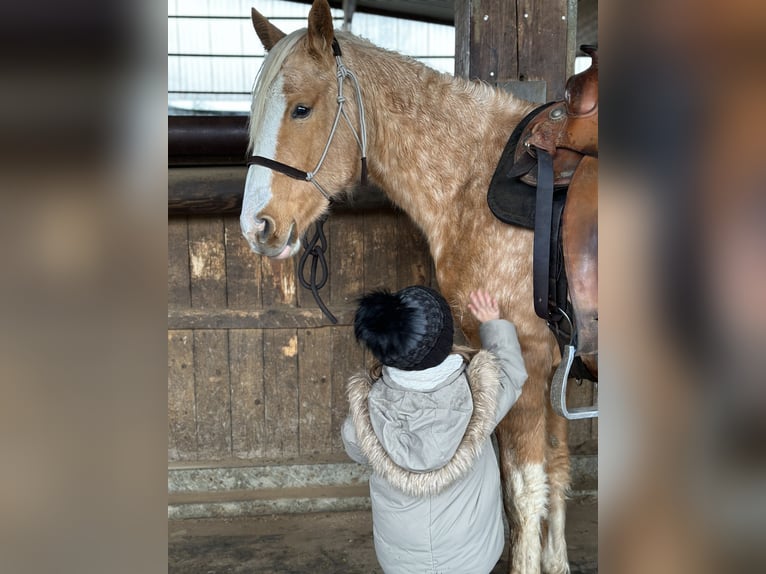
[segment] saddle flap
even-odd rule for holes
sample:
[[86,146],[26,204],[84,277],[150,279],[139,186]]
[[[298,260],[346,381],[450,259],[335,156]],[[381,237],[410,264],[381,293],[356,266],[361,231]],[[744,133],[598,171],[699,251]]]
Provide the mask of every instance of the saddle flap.
[[578,334],[577,348],[580,354],[589,354],[597,352],[598,346],[598,158],[586,157],[581,163],[568,190],[566,203],[562,216],[562,248],[569,293]]

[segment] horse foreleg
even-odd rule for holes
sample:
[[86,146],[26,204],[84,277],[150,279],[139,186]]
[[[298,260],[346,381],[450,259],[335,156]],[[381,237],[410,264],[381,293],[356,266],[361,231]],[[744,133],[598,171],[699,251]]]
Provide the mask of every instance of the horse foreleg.
[[567,437],[568,425],[566,420],[553,412],[550,400],[546,400],[548,437],[546,462],[548,479],[550,488],[546,537],[544,543],[542,558],[543,571],[549,574],[565,574],[570,572],[565,536],[566,506],[566,501],[570,486],[570,461]]
[[525,356],[529,378],[518,401],[496,429],[502,469],[505,507],[511,531],[510,549],[511,561],[511,574],[539,574],[542,557],[541,524],[546,517],[549,492],[545,461],[546,451],[546,377],[549,373],[549,369],[538,368]]

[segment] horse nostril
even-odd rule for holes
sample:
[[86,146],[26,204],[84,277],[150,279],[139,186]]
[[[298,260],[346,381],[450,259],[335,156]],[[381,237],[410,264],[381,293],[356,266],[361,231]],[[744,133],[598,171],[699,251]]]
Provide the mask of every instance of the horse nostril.
[[256,240],[259,233],[263,227],[263,221],[256,216],[243,212],[240,216],[240,226],[243,236],[248,242],[252,242]]
[[274,220],[267,216],[263,216],[261,219],[261,223],[260,228],[258,232],[258,236],[261,242],[265,242],[272,233],[275,228]]

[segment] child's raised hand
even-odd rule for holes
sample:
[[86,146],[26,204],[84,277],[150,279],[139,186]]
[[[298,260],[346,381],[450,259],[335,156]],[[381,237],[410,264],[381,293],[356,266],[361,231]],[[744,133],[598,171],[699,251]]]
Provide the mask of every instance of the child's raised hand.
[[483,290],[479,290],[469,293],[469,299],[468,308],[475,318],[482,323],[490,320],[499,319],[499,311],[498,304],[495,298]]

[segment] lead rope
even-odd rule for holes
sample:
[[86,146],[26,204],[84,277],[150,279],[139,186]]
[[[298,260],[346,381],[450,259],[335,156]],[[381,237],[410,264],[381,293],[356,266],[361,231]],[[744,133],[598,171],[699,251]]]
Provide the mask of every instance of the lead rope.
[[[327,241],[322,227],[328,215],[324,215],[315,222],[315,231],[311,241],[308,241],[308,231],[304,237],[304,251],[299,261],[299,281],[302,287],[310,290],[317,304],[324,314],[333,324],[337,324],[338,320],[330,311],[320,297],[319,290],[323,288],[329,278],[329,270],[325,256],[325,252],[327,248]],[[305,277],[305,268],[310,255],[311,259],[309,281]],[[317,265],[321,265],[321,278],[317,280]]]

